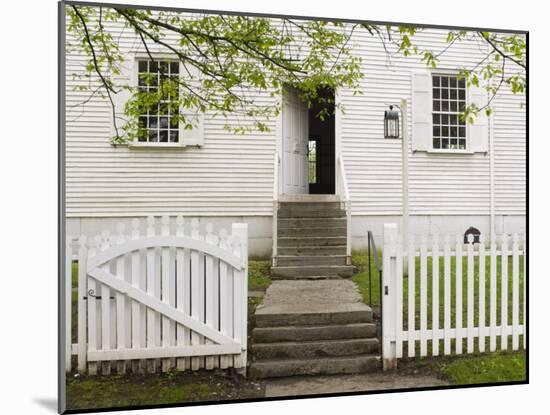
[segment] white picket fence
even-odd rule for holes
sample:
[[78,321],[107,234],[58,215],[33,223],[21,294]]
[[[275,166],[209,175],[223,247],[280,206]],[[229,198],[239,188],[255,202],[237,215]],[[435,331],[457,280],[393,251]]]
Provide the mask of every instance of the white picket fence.
[[[112,236],[106,231],[94,238],[80,237],[78,245],[78,339],[76,344],[70,344],[72,312],[70,298],[68,294],[66,319],[67,329],[67,370],[71,371],[71,354],[78,355],[78,372],[110,374],[112,369],[122,373],[131,370],[136,373],[153,372],[159,369],[196,370],[234,367],[242,371],[246,369],[247,343],[247,280],[248,256],[247,224],[235,223],[229,236],[223,228],[215,236],[211,222],[205,225],[206,234],[200,234],[198,219],[191,220],[190,234],[185,234],[184,217],[170,218],[164,215],[160,222],[160,234],[157,229],[158,220],[148,216],[145,224],[136,219],[132,221],[131,232],[127,235],[123,223],[117,224],[117,234]],[[67,249],[67,292],[71,293],[71,265],[72,251],[69,243]],[[175,234],[170,232],[175,220]],[[146,229],[145,234],[140,234],[140,229]]]
[[[450,355],[464,353],[464,344],[466,353],[482,353],[508,349],[510,338],[512,351],[526,346],[526,293],[526,242],[524,237],[503,235],[489,242],[481,234],[479,243],[473,243],[473,236],[469,235],[469,243],[465,244],[463,235],[442,238],[437,235],[416,237],[411,234],[404,248],[402,236],[397,233],[397,224],[384,224],[382,299],[382,351],[384,370],[395,368],[399,359],[404,357]],[[408,274],[404,280],[403,266],[405,262],[408,267]],[[416,275],[416,264],[420,262],[420,275]],[[523,257],[522,273],[520,272],[521,257]],[[520,322],[520,308],[522,308],[522,318]],[[512,272],[509,276],[510,261]],[[520,281],[521,274],[524,280]]]

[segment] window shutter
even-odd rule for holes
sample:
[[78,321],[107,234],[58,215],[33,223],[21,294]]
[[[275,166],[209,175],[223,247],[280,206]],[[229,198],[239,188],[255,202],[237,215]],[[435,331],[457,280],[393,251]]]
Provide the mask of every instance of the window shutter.
[[[473,152],[488,152],[488,120],[484,110],[477,114],[477,116],[474,120],[474,123],[468,125],[468,130],[469,150]],[[487,94],[485,89],[483,88],[470,85],[468,89],[469,102],[476,105],[479,108],[487,104]]]
[[412,72],[412,151],[427,151],[432,149],[432,124],[431,113],[432,105],[431,82],[431,76],[428,71]]
[[204,113],[192,113],[182,112],[187,117],[193,117],[193,122],[192,120],[193,128],[191,129],[186,129],[182,126],[180,129],[180,140],[183,145],[190,146],[204,146]]

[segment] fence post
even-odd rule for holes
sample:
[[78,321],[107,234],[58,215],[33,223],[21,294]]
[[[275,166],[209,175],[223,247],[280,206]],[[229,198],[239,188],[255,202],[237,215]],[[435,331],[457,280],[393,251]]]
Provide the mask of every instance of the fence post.
[[396,342],[396,317],[395,313],[396,305],[396,296],[398,287],[396,283],[397,277],[397,255],[402,253],[397,252],[397,224],[393,223],[389,224],[387,222],[384,226],[383,238],[384,236],[383,259],[383,276],[382,285],[383,289],[382,304],[383,313],[382,318],[382,331],[383,335],[382,344],[383,371],[395,369],[397,365]]
[[234,328],[237,340],[241,343],[241,352],[239,362],[235,364],[235,368],[240,369],[241,374],[246,376],[247,356],[247,314],[248,298],[247,294],[248,280],[248,223],[232,223],[232,234],[238,238],[240,246],[238,250],[242,261],[242,270],[233,274],[240,277],[234,280],[235,303],[234,305],[236,314],[240,316],[234,319],[239,322],[239,326]]

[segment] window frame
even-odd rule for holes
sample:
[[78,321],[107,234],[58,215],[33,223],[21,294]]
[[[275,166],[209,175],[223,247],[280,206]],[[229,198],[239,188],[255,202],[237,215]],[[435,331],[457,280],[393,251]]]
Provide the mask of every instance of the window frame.
[[[433,134],[433,115],[436,113],[449,115],[454,114],[449,111],[445,113],[440,111],[438,112],[434,112],[433,107],[434,100],[433,93],[434,86],[433,85],[433,77],[437,76],[458,77],[459,71],[457,70],[434,70],[430,72],[430,125],[431,125],[430,132],[430,149],[426,152],[431,153],[454,154],[474,154],[471,150],[470,141],[469,126],[467,122],[465,124],[465,148],[461,149],[459,148],[455,149],[449,148],[435,148],[433,144],[434,135]],[[470,101],[468,84],[465,84],[465,106],[468,106]]]
[[[130,148],[167,149],[183,149],[189,146],[185,143],[184,134],[184,128],[181,121],[179,122],[178,129],[178,142],[161,142],[139,141],[136,139],[132,141],[128,144]],[[139,84],[139,60],[146,60],[151,61],[151,56],[146,53],[137,53],[133,55],[132,68],[132,87],[137,88]],[[179,77],[181,77],[183,68],[182,62],[173,55],[167,54],[160,54],[152,53],[152,55],[155,60],[164,61],[178,62]]]

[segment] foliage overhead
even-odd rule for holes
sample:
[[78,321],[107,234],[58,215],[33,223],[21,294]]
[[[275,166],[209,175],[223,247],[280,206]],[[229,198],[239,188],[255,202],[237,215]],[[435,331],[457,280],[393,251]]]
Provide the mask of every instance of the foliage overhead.
[[[345,88],[361,95],[362,59],[353,54],[352,39],[354,33],[362,31],[376,38],[383,44],[388,61],[395,55],[421,59],[428,67],[436,68],[440,57],[456,43],[472,38],[486,45],[487,55],[473,68],[460,68],[459,76],[465,78],[468,85],[482,85],[489,92],[489,100],[483,108],[470,104],[461,115],[471,120],[482,110],[491,113],[491,102],[502,86],[507,83],[514,93],[525,93],[526,46],[524,35],[463,31],[448,31],[447,46],[441,51],[426,50],[414,44],[415,35],[423,29],[409,26],[382,26],[364,23],[346,23],[330,21],[206,14],[183,14],[178,12],[108,7],[71,6],[67,7],[69,41],[67,49],[77,48],[87,55],[84,72],[72,74],[73,78],[80,79],[78,89],[91,92],[86,102],[94,95],[105,97],[111,104],[114,129],[113,143],[126,143],[139,137],[138,116],[168,97],[174,107],[178,109],[177,121],[189,129],[194,127],[195,118],[185,114],[207,111],[225,117],[238,115],[240,121],[226,122],[226,128],[237,133],[269,130],[267,121],[281,112],[281,102],[267,104],[253,100],[251,92],[262,91],[273,96],[278,95],[285,85],[296,88],[310,107],[315,100],[332,100],[318,96],[323,88]],[[114,26],[133,32],[139,40],[141,49],[155,62],[158,50],[180,60],[185,76],[173,77],[161,76],[160,84],[154,93],[141,91],[135,86],[119,81],[125,61]],[[115,105],[116,94],[129,93],[122,115]],[[327,105],[316,115],[322,119],[327,116],[328,108],[344,110],[340,105]],[[145,76],[143,80],[147,84],[153,81]],[[509,70],[510,63],[520,70]]]

